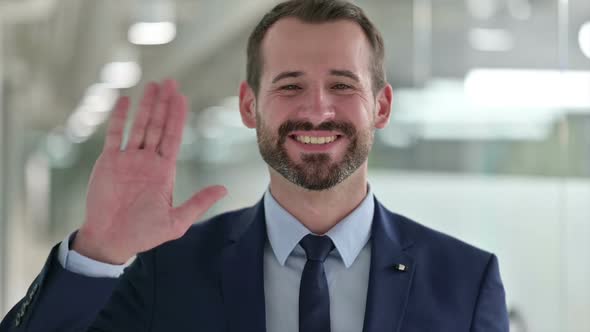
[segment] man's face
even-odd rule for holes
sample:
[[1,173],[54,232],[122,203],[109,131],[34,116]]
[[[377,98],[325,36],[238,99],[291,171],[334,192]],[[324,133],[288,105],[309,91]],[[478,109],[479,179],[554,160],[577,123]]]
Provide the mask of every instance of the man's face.
[[376,99],[372,92],[370,71],[371,47],[362,30],[356,23],[345,20],[319,24],[304,23],[294,18],[286,18],[278,21],[269,29],[262,43],[262,50],[264,62],[260,88],[255,103],[257,136],[261,155],[268,165],[291,182],[310,190],[324,190],[333,187],[355,172],[366,161],[373,142],[375,122]]

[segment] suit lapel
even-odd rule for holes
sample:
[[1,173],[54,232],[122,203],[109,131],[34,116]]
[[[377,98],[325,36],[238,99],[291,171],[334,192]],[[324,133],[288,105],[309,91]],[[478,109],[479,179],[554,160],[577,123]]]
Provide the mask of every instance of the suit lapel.
[[266,239],[266,232],[264,218],[263,204],[261,200],[257,205],[248,209],[240,219],[235,221],[237,225],[230,236],[230,242],[224,249],[222,255],[222,267],[221,284],[223,300],[228,318],[229,332],[248,331],[264,332],[266,328],[263,276],[263,252]]
[[413,258],[403,251],[412,245],[411,241],[403,231],[401,217],[387,211],[376,199],[371,238],[371,263],[363,332],[400,331],[401,324],[404,316],[413,276],[416,267]]

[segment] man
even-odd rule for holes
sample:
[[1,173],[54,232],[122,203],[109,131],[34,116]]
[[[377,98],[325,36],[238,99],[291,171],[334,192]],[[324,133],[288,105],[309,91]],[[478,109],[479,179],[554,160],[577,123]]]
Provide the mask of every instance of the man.
[[[505,300],[496,257],[387,210],[374,197],[367,182],[367,161],[375,130],[385,127],[390,117],[392,88],[385,80],[383,66],[384,50],[380,34],[357,6],[334,0],[293,0],[278,5],[263,18],[250,37],[248,47],[247,81],[240,85],[240,113],[245,126],[256,129],[260,152],[269,167],[270,185],[262,200],[252,207],[220,215],[191,227],[192,223],[227,192],[220,186],[207,187],[178,207],[171,206],[176,163],[187,106],[174,81],[148,85],[125,150],[119,149],[129,103],[127,97],[118,101],[109,124],[104,150],[96,163],[89,184],[85,222],[78,232],[53,249],[46,265],[21,302],[4,318],[0,331],[168,331],[455,331],[508,331]],[[138,254],[136,261],[116,280],[126,261]]]

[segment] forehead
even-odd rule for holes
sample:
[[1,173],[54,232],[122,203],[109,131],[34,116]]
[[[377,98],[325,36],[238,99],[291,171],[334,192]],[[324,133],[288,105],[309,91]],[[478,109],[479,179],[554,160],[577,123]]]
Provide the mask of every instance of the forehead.
[[326,72],[332,69],[344,69],[354,71],[360,76],[368,76],[371,48],[362,28],[355,22],[348,20],[340,20],[322,23],[307,23],[295,18],[282,18],[269,28],[262,42],[263,68],[263,76],[287,70],[300,70],[305,72],[319,70]]

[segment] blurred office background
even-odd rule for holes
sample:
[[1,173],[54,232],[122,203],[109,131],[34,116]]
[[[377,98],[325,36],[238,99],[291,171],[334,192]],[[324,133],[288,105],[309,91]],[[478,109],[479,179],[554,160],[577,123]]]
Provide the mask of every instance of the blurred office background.
[[[379,132],[370,161],[370,182],[379,199],[394,211],[498,254],[514,331],[557,332],[590,332],[590,0],[357,0],[384,33],[387,51],[387,74],[396,94],[390,126]],[[42,0],[0,0],[0,318],[16,303],[41,268],[51,247],[82,223],[86,185],[93,164],[102,147],[106,119],[116,96],[125,94],[137,99],[145,82],[169,77],[176,78],[191,101],[191,111],[184,134],[175,199],[178,203],[206,184],[220,183],[229,187],[230,195],[212,209],[209,215],[255,203],[268,185],[267,171],[258,153],[254,131],[242,127],[237,108],[237,86],[245,76],[245,48],[247,36],[262,14],[278,1],[274,0],[144,0],[140,1]]]

